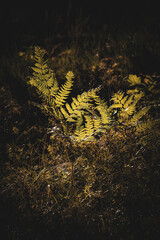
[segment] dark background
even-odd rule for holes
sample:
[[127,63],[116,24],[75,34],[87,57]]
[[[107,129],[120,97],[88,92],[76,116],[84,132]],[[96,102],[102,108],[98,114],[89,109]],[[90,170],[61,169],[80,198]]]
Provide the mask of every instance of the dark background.
[[[43,127],[44,131],[47,123],[46,118],[38,111],[36,107],[28,105],[28,101],[34,101],[33,93],[26,85],[26,80],[22,79],[23,74],[19,75],[18,74],[28,71],[29,67],[26,63],[22,62],[17,53],[25,51],[30,46],[40,45],[46,49],[46,41],[50,42],[51,49],[57,44],[63,42],[65,47],[66,42],[72,41],[67,34],[74,23],[77,27],[76,20],[82,21],[89,17],[88,24],[79,25],[84,27],[83,33],[90,29],[87,36],[89,44],[93,42],[90,33],[97,33],[104,25],[108,26],[114,40],[116,49],[121,46],[118,42],[122,32],[129,35],[123,39],[125,40],[132,36],[138,32],[137,36],[141,33],[147,36],[141,38],[139,43],[138,36],[135,41],[130,40],[130,44],[124,52],[124,55],[130,57],[132,61],[131,68],[125,72],[140,74],[139,73],[151,74],[156,72],[159,76],[160,56],[160,48],[159,41],[160,37],[159,0],[155,5],[154,1],[127,1],[77,0],[54,0],[52,1],[22,1],[17,4],[13,1],[6,1],[1,3],[0,12],[0,38],[1,42],[0,47],[0,84],[2,83],[2,87],[0,86],[0,105],[2,105],[2,109],[0,129],[2,133],[0,136],[0,157],[2,152],[3,157],[2,162],[6,162],[8,158],[8,152],[3,154],[4,150],[11,141],[18,141],[18,136],[13,134],[12,127],[17,125],[20,133],[34,125],[39,125]],[[146,178],[149,184],[143,187],[147,189],[144,197],[142,193],[136,193],[137,200],[132,194],[135,190],[131,188],[131,198],[126,199],[128,202],[130,212],[129,213],[133,219],[133,225],[136,229],[139,223],[136,219],[155,219],[156,225],[152,222],[150,232],[155,236],[155,228],[158,228],[159,193],[155,184],[156,181],[153,176],[157,176],[154,169],[158,161],[153,166],[149,155],[147,157],[146,164],[147,168],[145,169],[141,184],[144,184]],[[4,198],[3,204],[0,204],[0,221],[2,218],[3,223],[0,227],[7,235],[11,234],[12,240],[20,230],[20,235],[31,234],[33,239],[32,230],[39,233],[39,226],[37,227],[33,217],[28,231],[26,222],[22,223],[22,227],[12,200],[13,204],[8,205]],[[10,102],[11,98],[16,99],[22,111],[20,116],[11,111],[13,107]],[[84,85],[88,85],[88,79],[92,79],[92,73],[82,72],[80,67],[80,80],[83,80]],[[152,196],[156,192],[155,201],[148,199],[148,194]],[[150,45],[148,43],[142,43],[141,40],[144,41],[153,42],[151,46],[155,51],[149,49]],[[136,181],[135,174],[133,171],[133,182],[136,186]],[[33,142],[37,142],[38,137],[33,135]],[[145,239],[139,236],[144,233],[138,232],[139,239]],[[148,221],[144,226],[148,227],[151,223]],[[99,35],[94,34],[98,43]],[[64,39],[57,39],[59,34]],[[89,53],[92,48],[87,45]],[[86,53],[82,51],[83,59]],[[110,54],[115,56],[115,50]],[[63,70],[64,66],[57,66]],[[142,216],[135,214],[140,214],[142,210]],[[136,55],[131,58],[133,53]],[[18,225],[15,219],[18,219]],[[139,229],[143,228],[143,223],[142,225]],[[128,34],[131,30],[132,34]],[[24,142],[29,140],[27,138]],[[42,239],[42,237],[35,239]]]
[[[22,1],[18,3],[6,1],[3,4],[0,9],[0,25],[1,33],[0,37],[1,41],[0,47],[1,57],[0,59],[2,67],[7,68],[3,56],[11,59],[11,56],[15,56],[15,52],[24,51],[29,47],[38,45],[45,49],[49,50],[58,44],[63,42],[63,45],[67,44],[69,45],[76,37],[80,43],[82,34],[86,34],[87,39],[82,39],[82,43],[89,42],[90,46],[93,40],[97,42],[97,46],[99,40],[104,44],[106,40],[105,37],[111,33],[117,48],[121,48],[120,41],[128,44],[127,42],[130,36],[134,38],[136,34],[141,37],[134,40],[130,39],[130,46],[127,47],[127,53],[129,57],[134,54],[137,58],[132,60],[133,68],[128,71],[138,73],[142,72],[150,74],[159,72],[160,54],[159,46],[160,32],[160,18],[158,1],[153,1],[149,0],[143,1],[126,1],[100,0],[96,1],[86,0],[54,0],[52,1],[31,1],[33,2]],[[72,31],[76,36],[72,36]]]
[[[134,62],[137,62],[138,68],[134,66],[136,72],[142,72],[149,73],[159,72],[159,49],[155,50],[160,38],[160,18],[158,1],[115,1],[101,0],[97,1],[85,0],[56,0],[51,1],[31,1],[33,2],[22,1],[17,4],[14,2],[5,1],[0,9],[0,14],[1,44],[0,46],[1,56],[9,56],[16,51],[22,51],[31,46],[38,45],[48,50],[60,42],[69,43],[73,40],[73,36],[67,34],[72,32],[72,27],[77,28],[77,26],[84,29],[78,34],[77,38],[81,39],[81,32],[85,33],[96,36],[96,41],[103,38],[105,43],[105,36],[98,36],[100,30],[107,26],[105,34],[112,34],[112,38],[116,41],[117,47],[122,35],[134,36],[137,33],[142,36],[136,43],[140,45],[140,52],[142,48],[144,53],[139,53],[142,59],[139,61],[135,60]],[[152,50],[154,47],[154,53],[150,54],[145,48],[152,42]],[[86,24],[82,23],[84,21],[88,19]],[[91,38],[87,41],[92,41],[92,36]],[[78,33],[77,29],[74,33]],[[134,52],[133,48],[130,52]]]
[[57,22],[57,18],[61,18],[61,21],[65,23],[67,16],[69,15],[71,21],[74,21],[75,17],[80,13],[84,16],[89,16],[93,24],[99,23],[100,24],[111,24],[116,23],[118,27],[118,25],[130,27],[132,25],[139,27],[139,25],[148,24],[152,24],[153,29],[159,22],[159,11],[158,0],[156,5],[153,1],[111,1],[105,0],[107,1],[98,0],[100,1],[83,0],[79,1],[69,0],[61,0],[57,1],[37,1],[28,2],[22,1],[17,4],[13,1],[14,2],[6,2],[1,6],[0,11],[0,17],[2,33],[1,37],[2,37],[6,40],[18,34],[22,33],[26,34],[32,31],[37,32],[42,35],[45,30],[45,26],[49,31],[54,31],[54,26]]

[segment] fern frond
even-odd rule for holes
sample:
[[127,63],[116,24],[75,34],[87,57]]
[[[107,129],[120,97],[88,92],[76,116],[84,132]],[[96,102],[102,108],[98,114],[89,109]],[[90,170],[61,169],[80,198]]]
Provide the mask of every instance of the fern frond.
[[141,83],[141,77],[138,77],[135,75],[130,74],[128,80],[128,82],[132,85],[142,84]]
[[121,100],[122,100],[124,96],[124,92],[123,91],[119,91],[113,95],[111,99],[114,103],[115,104],[121,104]]
[[79,117],[76,122],[76,129],[74,133],[74,139],[78,141],[83,141],[81,140],[85,139],[86,135],[85,131],[85,127],[83,125],[83,118],[81,117]]
[[94,126],[93,121],[91,117],[86,115],[85,118],[86,122],[85,127],[85,131],[87,136],[91,136],[93,134],[94,130]]
[[[91,98],[88,93],[89,92],[83,92],[82,94],[77,96],[77,100],[76,98],[72,98],[72,101],[70,105],[67,102],[65,106],[67,110],[70,115],[69,118],[71,119],[77,117],[75,118],[79,118],[82,115],[84,115],[84,110],[87,113],[88,110],[88,114],[90,112],[93,105],[91,102]],[[69,121],[69,119],[66,120]]]
[[66,119],[69,118],[69,115],[66,110],[62,107],[60,107],[60,109],[65,119],[66,117]]
[[141,91],[141,92],[134,94],[134,96],[136,103],[144,96],[144,92]]
[[128,92],[126,92],[128,95],[133,94],[133,95],[140,92],[139,91],[136,87],[135,89],[130,89],[126,91]]
[[99,111],[101,119],[102,125],[109,125],[110,122],[109,113],[108,113],[106,108],[100,105],[95,108]]
[[73,83],[74,74],[71,71],[67,73],[66,77],[67,81],[62,85],[57,94],[55,98],[55,102],[57,106],[58,107],[63,106],[66,101],[66,100],[68,97],[72,89]]
[[135,113],[131,119],[131,121],[130,121],[132,125],[137,125],[139,120],[144,116],[145,116],[148,111],[149,111],[150,107],[145,107],[143,108],[136,113]]
[[123,105],[120,103],[116,103],[118,104],[113,104],[112,103],[111,108],[117,109],[121,109]]
[[151,76],[147,75],[146,75],[144,79],[141,79],[141,77],[137,77],[136,75],[129,75],[128,82],[130,83],[131,87],[134,87],[134,89],[128,90],[128,93],[132,92],[133,93],[140,91],[147,92],[153,92],[155,87],[157,83],[158,82],[154,80]]
[[102,126],[100,117],[96,119],[93,119],[94,127],[95,131],[100,130],[100,129]]
[[133,99],[134,95],[132,95],[128,97],[128,95],[126,96],[127,98],[128,99],[124,102],[123,107],[126,112],[127,109],[133,101]]
[[58,83],[54,73],[48,66],[47,62],[45,59],[45,57],[46,51],[42,49],[39,47],[35,47],[35,58],[34,56],[35,64],[33,68],[32,66],[33,74],[31,78],[30,76],[30,80],[29,83],[33,86],[37,88],[41,97],[48,101],[49,104],[50,98],[51,96],[55,96],[58,90]]
[[72,108],[70,107],[69,103],[65,103],[67,104],[65,105],[67,110],[70,114],[73,114],[74,112]]
[[[134,122],[138,121],[141,117],[147,113],[147,109],[146,112],[143,108],[143,111],[138,111],[137,113],[137,103],[141,100],[144,95],[144,93],[139,91],[131,94],[124,95],[124,92],[120,91],[118,91],[112,98],[113,103],[110,107],[109,109],[112,113],[112,109],[117,111],[116,113],[117,119],[118,117],[117,121],[126,125],[129,125]],[[134,78],[131,80],[137,81],[139,81],[135,78]]]
[[153,124],[153,120],[151,119],[148,120],[137,124],[136,128],[136,132],[139,133],[145,133],[147,131],[152,130]]
[[134,101],[133,103],[127,106],[127,108],[123,109],[125,110],[121,112],[125,113],[124,112],[126,113],[126,115],[130,115],[129,116],[133,114],[135,111],[136,107],[136,103]]

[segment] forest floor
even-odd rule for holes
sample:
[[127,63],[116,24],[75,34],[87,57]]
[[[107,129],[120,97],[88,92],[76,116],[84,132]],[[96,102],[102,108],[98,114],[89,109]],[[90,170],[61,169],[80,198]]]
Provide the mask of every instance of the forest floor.
[[[28,79],[32,73],[34,46],[38,45],[46,50],[50,65],[54,71],[60,84],[64,83],[65,76],[71,69],[75,76],[76,82],[73,92],[73,97],[79,93],[101,86],[100,96],[109,104],[113,94],[119,90],[126,90],[127,86],[126,80],[130,74],[135,74],[144,79],[149,75],[157,84],[155,89],[159,90],[160,70],[160,23],[149,21],[135,24],[124,25],[124,20],[118,24],[116,22],[107,24],[97,23],[93,26],[93,20],[80,15],[75,18],[56,17],[56,24],[53,20],[47,11],[45,17],[39,26],[38,21],[31,27],[30,21],[24,30],[22,21],[27,21],[27,15],[18,15],[16,20],[14,13],[7,21],[8,26],[1,46],[0,67],[0,156],[1,160],[0,181],[0,233],[4,240],[29,240],[54,239],[61,240],[74,239],[119,240],[136,239],[158,240],[160,236],[159,228],[160,220],[160,209],[159,205],[160,195],[159,187],[160,177],[160,161],[159,94],[152,95],[151,100],[155,100],[157,104],[151,114],[156,123],[154,128],[142,139],[124,130],[118,130],[120,134],[114,135],[115,128],[103,139],[95,144],[77,146],[69,153],[74,156],[75,184],[73,188],[70,177],[70,169],[66,163],[66,153],[64,149],[64,142],[59,138],[51,139],[49,132],[52,127],[52,119],[32,103],[41,102],[36,92],[28,83]],[[148,142],[144,144],[144,139],[149,136]]]

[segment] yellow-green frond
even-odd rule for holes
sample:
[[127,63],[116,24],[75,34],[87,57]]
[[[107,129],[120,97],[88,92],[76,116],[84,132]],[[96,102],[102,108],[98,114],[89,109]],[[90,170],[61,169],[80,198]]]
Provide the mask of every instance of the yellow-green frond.
[[69,118],[69,115],[66,110],[62,107],[60,107],[60,109],[64,117],[67,119]]
[[73,80],[71,80],[75,77],[74,76],[72,72],[68,72],[66,76],[67,79],[65,83],[62,85],[55,98],[55,102],[57,106],[58,107],[63,106],[66,101],[66,100],[68,97],[72,89],[73,84]]
[[35,63],[33,68],[32,66],[33,73],[31,77],[29,83],[33,86],[37,88],[41,97],[48,101],[49,105],[50,103],[51,96],[54,97],[58,90],[58,83],[54,73],[48,66],[47,62],[45,59],[45,57],[46,51],[42,49],[39,47],[35,47],[35,58],[34,56]]
[[74,139],[78,141],[83,141],[81,140],[85,139],[86,135],[85,131],[85,127],[83,125],[83,118],[81,117],[79,117],[76,122],[76,129],[74,133]]
[[137,133],[143,133],[141,132],[145,133],[147,131],[152,129],[153,125],[153,122],[150,118],[149,120],[142,122],[141,122],[136,125],[136,129]]
[[123,107],[126,112],[127,108],[130,108],[128,107],[132,104],[134,95],[132,95],[129,97],[127,96],[123,98],[125,98],[126,100],[126,97],[127,97],[127,99],[127,100],[124,101]]
[[71,114],[74,113],[74,112],[68,103],[66,103],[66,107],[67,111]]
[[85,116],[86,123],[85,126],[85,131],[87,136],[91,136],[93,134],[94,130],[94,126],[92,118],[89,116]]
[[95,119],[93,119],[94,125],[94,127],[95,131],[96,131],[102,127],[101,120],[100,116],[99,118]]
[[106,108],[102,106],[98,105],[100,106],[97,106],[96,108],[99,112],[100,113],[101,121],[103,125],[109,124],[110,120],[109,119],[109,113],[108,113]]
[[150,107],[145,107],[143,108],[136,113],[134,115],[131,120],[131,124],[137,125],[138,121],[144,116],[145,116],[148,111],[149,111]]
[[123,105],[120,103],[116,103],[118,104],[112,104],[111,107],[112,108],[118,109],[119,107],[121,109]]
[[128,80],[128,82],[132,85],[141,84],[141,77],[138,77],[135,75],[130,74]]
[[113,102],[113,104],[123,104],[121,102],[124,96],[124,92],[123,91],[119,91],[113,95],[111,99]]

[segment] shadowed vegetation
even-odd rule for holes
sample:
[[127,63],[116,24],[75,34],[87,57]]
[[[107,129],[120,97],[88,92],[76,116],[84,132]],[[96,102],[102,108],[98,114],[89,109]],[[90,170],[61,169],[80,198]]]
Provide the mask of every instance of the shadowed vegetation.
[[159,111],[160,102],[159,97],[159,66],[160,44],[158,32],[159,27],[158,22],[150,23],[133,24],[130,17],[125,27],[123,17],[117,24],[116,18],[109,21],[100,18],[95,22],[92,15],[86,16],[85,11],[77,14],[72,11],[71,4],[62,16],[58,14],[53,16],[47,8],[40,13],[41,17],[40,26],[31,19],[26,30],[19,33],[20,22],[26,21],[25,15],[17,15],[16,22],[17,31],[13,34],[11,43],[8,37],[0,59],[1,66],[0,71],[0,123],[1,137],[0,154],[1,159],[0,200],[1,222],[0,231],[9,239],[71,239],[108,239],[113,240],[126,239],[159,239],[159,216],[160,212],[159,201],[160,196],[159,153],[160,146]]

